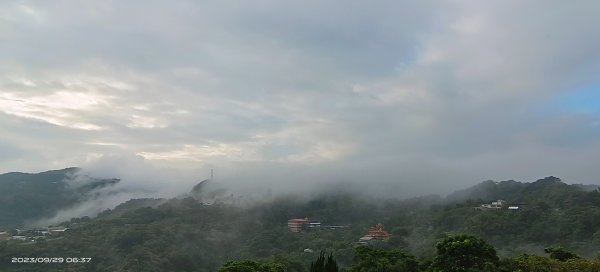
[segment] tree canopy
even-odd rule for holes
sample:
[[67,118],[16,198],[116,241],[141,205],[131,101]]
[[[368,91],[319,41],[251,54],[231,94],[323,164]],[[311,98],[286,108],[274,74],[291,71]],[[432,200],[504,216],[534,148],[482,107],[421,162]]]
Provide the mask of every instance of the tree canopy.
[[476,270],[489,270],[497,267],[499,260],[495,248],[485,241],[479,238],[469,235],[458,235],[448,237],[436,245],[437,255],[434,260],[433,265],[434,271],[447,272],[458,272]]
[[252,260],[241,260],[239,261],[229,261],[219,268],[218,272],[288,272],[285,266],[281,264],[272,262],[260,262]]

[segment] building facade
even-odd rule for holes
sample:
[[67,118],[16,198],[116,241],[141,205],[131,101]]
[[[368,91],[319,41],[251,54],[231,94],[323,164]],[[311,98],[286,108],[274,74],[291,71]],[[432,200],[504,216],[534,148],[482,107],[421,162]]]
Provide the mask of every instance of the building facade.
[[306,218],[294,218],[296,219],[292,219],[288,220],[288,228],[289,228],[291,232],[295,232],[296,233],[300,232],[305,228],[308,223],[308,219]]
[[378,224],[374,226],[369,228],[368,231],[367,236],[374,237],[372,238],[376,240],[380,240],[387,241],[391,236],[391,234],[384,230],[384,228],[382,224]]
[[306,229],[307,228],[319,228],[321,227],[321,223],[317,220],[312,218],[304,217],[306,218],[296,218],[288,220],[288,228],[289,228],[291,232],[301,232],[301,231]]
[[10,234],[7,232],[0,232],[0,241],[4,241],[9,239],[10,238]]

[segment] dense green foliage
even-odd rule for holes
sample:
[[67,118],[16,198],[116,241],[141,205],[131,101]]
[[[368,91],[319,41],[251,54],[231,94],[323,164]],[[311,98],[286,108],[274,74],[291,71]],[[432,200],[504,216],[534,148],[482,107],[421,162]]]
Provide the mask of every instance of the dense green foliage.
[[229,261],[219,268],[218,272],[286,272],[287,270],[285,266],[281,264],[273,262],[259,262],[251,260],[244,260],[242,261]]
[[351,267],[350,271],[355,272],[376,272],[380,271],[399,272],[407,272],[418,271],[418,264],[414,257],[398,249],[385,250],[385,249],[372,248],[367,246],[360,246],[355,248],[354,262]]
[[510,267],[514,269],[508,271],[531,272],[595,272],[600,271],[600,261],[596,260],[572,259],[563,262],[550,258],[526,254],[516,257],[513,261],[513,265]]
[[0,230],[10,228],[21,228],[24,222],[39,219],[43,217],[51,217],[60,210],[71,207],[86,199],[91,192],[102,187],[109,186],[119,181],[115,179],[102,180],[90,178],[89,182],[82,186],[77,187],[71,186],[67,181],[79,168],[66,168],[68,169],[49,171],[36,174],[32,174],[13,172],[0,175]]
[[[71,228],[63,237],[42,239],[30,244],[17,241],[0,242],[0,271],[216,271],[232,260],[255,260],[259,264],[281,264],[288,272],[307,271],[319,255],[310,252],[332,252],[341,271],[439,271],[443,263],[452,263],[459,267],[505,271],[577,271],[568,269],[580,268],[584,271],[597,271],[598,261],[585,259],[596,257],[600,244],[600,193],[596,190],[583,190],[579,187],[565,184],[552,177],[532,183],[505,182],[486,184],[486,190],[475,190],[449,201],[434,196],[407,200],[379,199],[348,193],[324,193],[305,199],[294,196],[282,196],[245,207],[226,203],[207,205],[193,198],[162,200],[133,200],[93,219],[81,218],[64,223]],[[11,257],[29,257],[92,257],[92,262],[85,264],[11,264]],[[343,228],[330,229],[325,227],[294,234],[287,229],[287,219],[306,216],[317,218],[325,225],[347,226]],[[367,247],[357,245],[358,239],[366,234],[367,228],[381,222],[393,237],[387,242],[373,242]],[[478,210],[473,207],[502,198],[509,203],[519,203],[521,208],[517,212],[505,209],[489,210]],[[480,237],[495,247],[491,249],[478,238],[467,238],[471,242],[451,233],[463,233]],[[444,242],[448,237],[460,238],[456,247]],[[571,251],[582,258],[560,257]],[[548,252],[553,258],[534,256],[544,254],[544,249],[551,247]],[[230,266],[243,265],[238,262],[231,262]],[[505,259],[498,261],[494,252]]]
[[573,253],[566,250],[562,247],[558,246],[560,247],[550,247],[545,249],[544,251],[550,255],[550,258],[563,262],[572,259],[579,259],[580,257]]
[[499,259],[494,248],[482,239],[468,235],[457,235],[445,239],[436,245],[437,255],[434,260],[432,267],[434,271],[447,272],[476,271],[493,271],[498,265]]
[[334,259],[332,254],[330,254],[326,259],[324,252],[321,252],[321,253],[315,262],[312,262],[310,266],[309,272],[338,272],[339,268],[336,261]]
[[[586,191],[575,185],[568,185],[553,177],[549,177],[532,183],[521,183],[513,181],[496,182],[486,182],[476,186],[477,190],[471,189],[468,195],[463,195],[452,204],[435,205],[429,213],[431,217],[423,223],[429,224],[435,233],[442,234],[448,232],[460,232],[467,233],[481,237],[493,244],[498,250],[501,256],[511,255],[512,256],[531,252],[539,254],[543,253],[543,249],[549,246],[560,245],[573,249],[586,257],[595,257],[600,247],[600,194],[598,190]],[[501,198],[509,203],[518,203],[521,209],[513,211],[504,209],[481,211],[472,208],[482,203],[489,203]]]

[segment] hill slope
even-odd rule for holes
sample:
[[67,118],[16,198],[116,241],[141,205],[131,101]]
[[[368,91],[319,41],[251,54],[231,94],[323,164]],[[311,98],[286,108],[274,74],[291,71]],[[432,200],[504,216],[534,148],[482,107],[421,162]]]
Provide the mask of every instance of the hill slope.
[[[405,200],[376,198],[331,190],[309,198],[299,196],[287,195],[246,206],[235,205],[224,202],[207,203],[202,199],[192,197],[171,199],[143,199],[130,201],[93,219],[73,221],[64,225],[70,228],[62,237],[53,237],[30,244],[14,241],[0,242],[0,270],[5,271],[20,271],[18,266],[13,266],[7,261],[12,256],[91,256],[94,262],[87,264],[27,266],[42,271],[63,271],[69,267],[73,271],[215,271],[227,260],[249,258],[275,259],[286,264],[289,272],[303,271],[316,256],[303,250],[333,252],[340,266],[347,268],[352,262],[354,249],[359,238],[365,235],[370,226],[380,223],[392,234],[390,241],[372,244],[382,248],[400,248],[425,259],[433,257],[435,245],[449,233],[467,233],[484,238],[499,250],[500,256],[516,256],[523,253],[543,254],[543,249],[558,244],[590,259],[600,252],[600,192],[562,183],[558,178],[549,177],[532,183],[510,182],[486,182],[473,188],[454,194],[465,200],[442,204],[436,196]],[[320,220],[323,226],[341,226],[337,228],[322,227],[294,233],[287,228],[287,219],[309,217]],[[529,205],[517,211],[505,209],[473,209],[477,205],[486,202],[500,198],[513,202],[524,201]],[[203,188],[196,188],[195,192],[202,192]]]
[[83,184],[75,186],[71,181],[73,177],[80,169],[78,168],[67,168],[65,169],[48,171],[34,174],[13,172],[0,175],[0,229],[13,228],[22,226],[24,222],[38,218],[51,216],[59,210],[71,207],[84,200],[91,193],[99,189],[116,184],[120,180],[116,179],[98,179],[90,178]]
[[564,200],[570,196],[579,195],[583,192],[593,192],[598,190],[597,185],[587,185],[575,184],[571,185],[564,183],[561,179],[551,176],[529,183],[511,180],[498,182],[492,181],[486,181],[466,189],[460,190],[448,195],[446,199],[450,202],[459,202],[469,200],[481,200],[488,201],[501,199],[511,202],[524,203],[531,202],[532,199],[544,199],[549,201],[562,199]]

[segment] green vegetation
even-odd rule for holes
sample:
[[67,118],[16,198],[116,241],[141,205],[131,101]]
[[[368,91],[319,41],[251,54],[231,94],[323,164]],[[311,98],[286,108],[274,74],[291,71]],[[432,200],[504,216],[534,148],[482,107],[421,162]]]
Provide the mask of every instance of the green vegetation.
[[[244,207],[224,203],[207,205],[193,198],[162,200],[132,200],[95,218],[79,218],[63,224],[71,228],[61,237],[50,237],[27,243],[13,240],[0,242],[0,271],[220,271],[271,271],[304,272],[325,267],[327,263],[334,263],[343,271],[599,271],[600,263],[596,258],[600,248],[600,193],[596,190],[585,190],[578,186],[564,184],[553,177],[531,183],[505,182],[484,184],[485,188],[454,195],[450,202],[434,196],[405,200],[377,199],[355,194],[327,192],[305,200],[295,196],[283,196]],[[92,257],[92,262],[84,264],[11,264],[11,257]],[[347,226],[334,229],[325,227],[310,229],[300,233],[291,233],[287,227],[287,219],[307,216],[317,218],[325,225]],[[388,242],[369,242],[368,246],[358,246],[357,240],[366,234],[368,228],[380,222],[393,236]],[[473,207],[501,199],[511,204],[519,204],[519,210],[498,209],[478,210]],[[328,252],[334,255],[325,257],[311,252]]]
[[498,265],[499,259],[494,248],[482,239],[468,235],[460,235],[447,238],[436,245],[437,251],[437,255],[434,260],[432,267],[434,271],[453,272],[469,271],[473,270],[478,271],[492,271],[496,269]]
[[[448,237],[437,244],[437,254],[432,262],[425,260],[420,264],[411,256],[398,249],[378,249],[366,246],[359,246],[354,249],[355,259],[348,271],[353,272],[409,272],[416,271],[431,272],[501,272],[505,271],[526,272],[568,272],[572,271],[583,272],[600,271],[600,260],[587,260],[579,258],[569,258],[561,261],[554,258],[525,254],[512,258],[508,258],[500,261],[493,247],[480,238],[468,235],[457,235]],[[218,271],[255,272],[288,271],[285,265],[275,262],[260,262],[249,260],[228,262]],[[318,259],[310,265],[309,272],[335,272],[339,271],[331,254],[326,259],[322,252]],[[561,249],[561,254],[573,254]]]
[[87,199],[94,190],[113,185],[120,180],[114,179],[105,179],[105,180],[89,178],[88,182],[81,186],[73,186],[67,181],[80,169],[76,168],[66,168],[68,169],[50,171],[34,174],[21,173],[13,172],[0,175],[0,230],[12,228],[19,228],[23,226],[24,222],[39,219],[46,217],[51,217],[60,210],[72,207]]
[[282,264],[277,263],[273,262],[259,262],[251,260],[245,260],[241,261],[229,261],[219,268],[218,272],[286,272],[286,267]]
[[593,272],[600,271],[600,261],[598,260],[570,259],[563,262],[553,259],[545,257],[525,254],[514,259],[511,267],[515,270],[510,270],[508,271],[531,272],[546,272],[550,271],[567,272],[575,271],[580,272]]
[[560,247],[554,247],[546,248],[544,251],[549,254],[551,259],[554,259],[563,262],[572,259],[579,259],[580,257],[570,252],[565,250],[564,248],[559,246]]
[[360,246],[355,248],[354,261],[351,267],[350,271],[355,272],[375,272],[379,271],[400,272],[406,271],[407,272],[418,271],[418,263],[414,257],[398,249],[389,250],[373,248],[366,246]]
[[311,263],[309,271],[312,272],[338,272],[339,268],[336,261],[334,259],[332,254],[330,254],[326,259],[323,251],[320,255],[315,262]]

